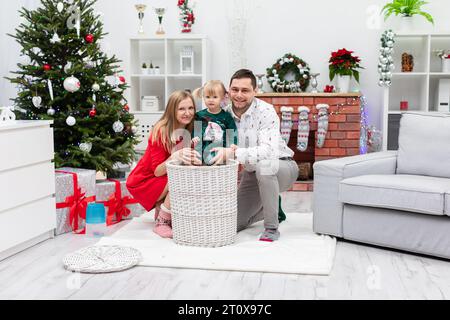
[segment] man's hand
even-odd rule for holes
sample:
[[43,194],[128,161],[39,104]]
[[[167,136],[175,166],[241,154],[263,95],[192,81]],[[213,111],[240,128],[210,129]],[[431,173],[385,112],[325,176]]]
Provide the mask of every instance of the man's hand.
[[201,158],[200,154],[196,151],[190,148],[184,148],[172,154],[171,159],[183,164],[188,165],[201,165],[202,163],[200,159]]
[[227,163],[229,160],[233,160],[235,157],[235,148],[215,148],[210,151],[217,153],[216,154],[216,155],[211,161],[214,165],[218,165]]

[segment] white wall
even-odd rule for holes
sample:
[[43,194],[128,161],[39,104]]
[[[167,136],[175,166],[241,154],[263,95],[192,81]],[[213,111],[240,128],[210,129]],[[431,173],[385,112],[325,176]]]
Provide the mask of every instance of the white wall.
[[[369,115],[371,123],[379,127],[381,122],[382,89],[378,87],[377,63],[379,51],[379,39],[382,31],[390,26],[381,22],[378,29],[373,23],[373,6],[382,7],[387,0],[345,0],[341,1],[323,0],[198,0],[195,10],[197,17],[193,32],[206,34],[210,40],[210,52],[211,62],[210,77],[228,83],[229,76],[239,67],[248,67],[256,73],[262,73],[287,51],[297,55],[309,63],[312,71],[321,73],[319,80],[319,89],[329,83],[327,61],[331,51],[344,47],[353,51],[362,58],[362,64],[366,69],[361,72],[360,88],[367,97],[369,104]],[[177,0],[99,0],[96,9],[104,14],[103,18],[105,29],[109,34],[105,40],[105,47],[110,53],[114,53],[124,61],[123,67],[125,71],[129,68],[129,37],[136,36],[138,21],[134,4],[141,2],[149,5],[144,21],[146,29],[150,35],[156,30],[157,20],[150,7],[163,6],[169,8],[163,24],[168,34],[179,33]],[[6,76],[9,70],[14,70],[18,49],[13,40],[6,37],[5,32],[12,32],[19,22],[16,10],[22,5],[32,5],[39,0],[3,1],[0,20],[1,31],[0,40],[1,47],[0,76]],[[446,0],[434,0],[423,8],[432,14],[437,22],[435,28],[427,27],[429,31],[450,31],[450,2]],[[0,104],[7,104],[10,97],[14,96],[14,88],[9,85],[6,80],[0,79]],[[242,40],[237,28],[236,17],[243,17],[248,24]],[[241,56],[231,54],[237,50],[232,44],[240,41],[245,40],[246,46],[240,47]]]

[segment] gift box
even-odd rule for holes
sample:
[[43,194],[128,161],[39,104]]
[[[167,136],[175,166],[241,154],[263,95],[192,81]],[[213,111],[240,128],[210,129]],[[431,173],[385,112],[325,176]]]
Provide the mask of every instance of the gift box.
[[83,169],[69,168],[59,168],[55,172],[56,206],[56,215],[57,225],[55,234],[59,235],[70,232],[82,233],[85,226],[86,211],[88,203],[95,202],[95,193],[96,171]]
[[136,200],[132,198],[126,186],[126,179],[109,179],[101,182],[97,182],[96,187],[96,203],[104,203],[107,214],[107,224],[108,226],[119,222],[123,220],[131,219],[135,217],[138,217],[145,213],[146,211]]

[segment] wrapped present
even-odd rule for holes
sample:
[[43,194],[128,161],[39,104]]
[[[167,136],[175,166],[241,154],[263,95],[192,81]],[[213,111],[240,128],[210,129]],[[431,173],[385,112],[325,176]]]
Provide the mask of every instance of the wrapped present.
[[126,219],[131,219],[134,217],[138,217],[145,213],[146,211],[136,200],[131,197],[127,188],[126,187],[126,180],[122,179],[108,179],[108,180],[100,182],[96,184],[96,199],[97,203],[103,203],[107,210],[107,226],[112,225]]
[[55,171],[56,202],[57,226],[55,234],[59,235],[70,232],[83,233],[85,224],[86,212],[88,203],[95,202],[95,181],[96,171],[92,170],[69,168],[60,168]]

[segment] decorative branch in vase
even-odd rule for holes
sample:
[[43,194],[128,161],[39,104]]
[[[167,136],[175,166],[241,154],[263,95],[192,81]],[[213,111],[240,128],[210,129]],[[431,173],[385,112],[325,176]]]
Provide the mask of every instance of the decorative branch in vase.
[[180,18],[181,32],[184,33],[190,33],[192,30],[192,26],[195,22],[195,17],[193,9],[195,7],[195,3],[191,8],[189,5],[189,0],[178,0],[178,7],[180,10]]
[[450,73],[450,50],[448,49],[446,50],[440,49],[438,50],[434,50],[433,52],[441,59],[442,63],[442,72],[446,73]]

